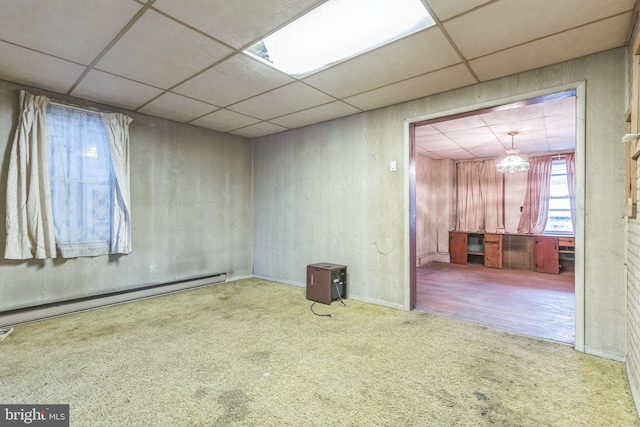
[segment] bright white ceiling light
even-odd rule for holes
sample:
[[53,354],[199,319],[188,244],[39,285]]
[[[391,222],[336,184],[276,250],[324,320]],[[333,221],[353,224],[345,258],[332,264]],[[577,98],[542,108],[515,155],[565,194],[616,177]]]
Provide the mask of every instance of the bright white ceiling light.
[[301,77],[307,75],[434,25],[434,22],[420,0],[330,0],[247,49],[245,52],[292,76]]
[[526,171],[529,169],[529,162],[517,154],[521,151],[518,149],[514,149],[514,135],[519,134],[515,130],[507,134],[511,136],[511,149],[506,150],[507,156],[499,162],[496,166],[497,171],[501,173],[514,173]]

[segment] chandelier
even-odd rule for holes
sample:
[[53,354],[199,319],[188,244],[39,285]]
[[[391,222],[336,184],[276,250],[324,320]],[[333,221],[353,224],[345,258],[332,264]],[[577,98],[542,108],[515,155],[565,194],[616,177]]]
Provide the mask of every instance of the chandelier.
[[514,149],[514,137],[518,132],[513,131],[508,133],[511,137],[511,149],[506,150],[507,156],[499,162],[496,167],[497,171],[503,173],[513,173],[525,171],[529,170],[529,162],[517,154],[521,151],[518,149]]

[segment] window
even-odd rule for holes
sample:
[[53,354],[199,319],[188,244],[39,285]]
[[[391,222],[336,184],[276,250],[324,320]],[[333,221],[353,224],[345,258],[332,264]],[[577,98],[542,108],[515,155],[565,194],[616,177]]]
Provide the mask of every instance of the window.
[[49,137],[49,165],[54,232],[58,249],[64,257],[99,255],[109,253],[111,234],[111,217],[113,197],[113,170],[105,128],[100,114],[50,104],[47,108],[47,125]]
[[548,217],[546,227],[543,233],[558,234],[573,234],[568,183],[567,178],[567,167],[565,159],[553,160],[552,165]]
[[127,254],[131,252],[129,125],[133,119],[120,113],[98,113],[53,103],[45,96],[38,96],[20,90],[20,115],[9,157],[6,192],[6,230],[5,259],[45,259],[60,256],[67,258],[108,254]]

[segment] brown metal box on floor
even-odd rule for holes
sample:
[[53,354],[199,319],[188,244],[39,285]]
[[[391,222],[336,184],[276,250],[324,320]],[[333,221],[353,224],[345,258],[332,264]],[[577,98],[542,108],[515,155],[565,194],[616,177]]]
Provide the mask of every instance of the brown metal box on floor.
[[328,263],[309,264],[307,268],[306,298],[310,300],[326,304],[330,304],[332,300],[337,300],[346,297],[347,277],[347,266]]

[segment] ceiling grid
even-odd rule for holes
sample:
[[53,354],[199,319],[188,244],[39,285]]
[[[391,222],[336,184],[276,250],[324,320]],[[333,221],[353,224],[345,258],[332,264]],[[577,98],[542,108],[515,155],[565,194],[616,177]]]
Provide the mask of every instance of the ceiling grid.
[[[291,77],[243,53],[244,49],[325,2],[321,0],[245,0],[233,2],[222,0],[91,0],[26,0],[0,3],[0,79],[10,81],[113,106],[238,135],[254,138],[379,108],[626,45],[632,30],[636,8],[636,0],[489,0],[421,0],[437,25],[302,78]],[[545,126],[564,126],[564,122],[556,117]],[[417,149],[424,154],[431,150],[426,142]],[[589,41],[572,49],[577,39]],[[505,139],[499,136],[499,145],[504,147]],[[455,136],[443,134],[453,143]],[[467,149],[470,155],[479,149]]]

